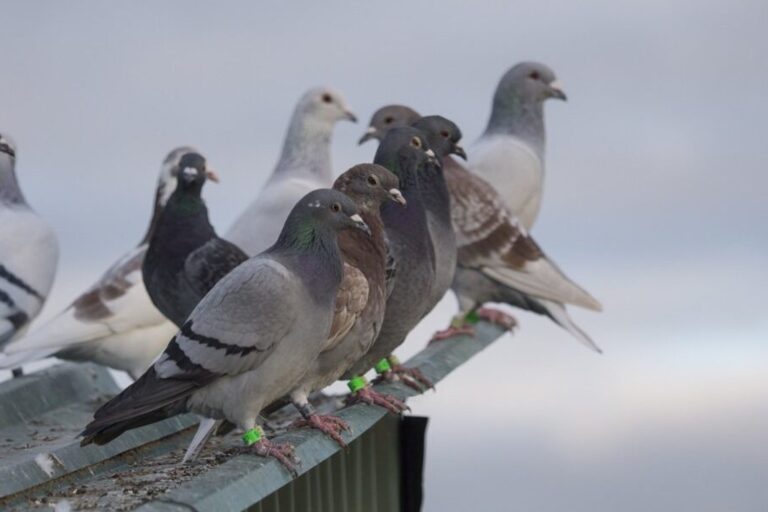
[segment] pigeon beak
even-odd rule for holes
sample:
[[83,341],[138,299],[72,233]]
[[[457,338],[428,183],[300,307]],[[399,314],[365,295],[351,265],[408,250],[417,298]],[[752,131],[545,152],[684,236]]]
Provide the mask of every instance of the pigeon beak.
[[357,145],[361,145],[369,140],[377,138],[377,129],[371,125],[359,140]]
[[357,117],[351,111],[347,110],[344,111],[345,117],[346,119],[354,123],[357,123]]
[[353,222],[355,227],[365,232],[369,236],[371,236],[371,231],[368,225],[367,225],[359,214],[355,214],[349,217]]
[[10,156],[15,158],[15,152],[13,148],[9,144],[2,142],[0,142],[0,153],[4,153],[9,155]]
[[551,97],[559,99],[567,102],[567,97],[562,87],[562,83],[556,80],[549,84],[550,93]]
[[211,168],[207,168],[206,171],[206,178],[210,180],[215,183],[219,183],[220,179],[218,174],[215,170]]
[[467,160],[467,156],[465,150],[460,145],[456,144],[454,144],[452,151],[452,153],[458,156],[464,160],[466,161]]
[[406,200],[398,188],[393,188],[388,191],[392,200],[400,204],[401,205],[405,206],[407,205],[407,201]]
[[427,161],[432,164],[435,165],[440,166],[440,163],[432,149],[428,149],[425,153],[427,156]]

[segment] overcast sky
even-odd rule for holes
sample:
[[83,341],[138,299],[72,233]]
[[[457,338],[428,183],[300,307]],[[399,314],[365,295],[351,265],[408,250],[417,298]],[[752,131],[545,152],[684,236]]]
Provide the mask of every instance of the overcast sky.
[[[222,184],[205,190],[214,223],[222,232],[256,193],[274,165],[294,102],[310,85],[327,84],[340,90],[364,123],[339,125],[333,142],[336,171],[372,158],[373,145],[355,146],[371,113],[384,103],[404,102],[424,113],[441,113],[459,123],[469,148],[487,120],[491,94],[500,75],[516,61],[534,59],[550,64],[564,84],[570,101],[547,104],[547,181],[542,213],[533,234],[553,259],[604,303],[603,314],[573,313],[605,351],[603,357],[590,353],[546,320],[519,312],[521,330],[495,344],[413,405],[414,413],[431,415],[425,510],[640,511],[652,510],[749,511],[768,510],[768,344],[768,274],[766,270],[768,67],[768,4],[764,1],[537,2],[442,2],[312,2],[120,3],[5,2],[2,8],[0,102],[0,131],[10,133],[19,145],[18,174],[29,201],[55,225],[63,249],[56,285],[44,317],[61,309],[143,234],[149,216],[157,172],[166,152],[182,143],[197,146],[221,174]],[[450,295],[403,348],[404,356],[417,351],[433,330],[445,324],[456,306]]]

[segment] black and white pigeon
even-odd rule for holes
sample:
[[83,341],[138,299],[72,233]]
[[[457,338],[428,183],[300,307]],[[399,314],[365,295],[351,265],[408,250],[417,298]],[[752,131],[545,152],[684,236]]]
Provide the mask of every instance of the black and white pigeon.
[[490,118],[484,132],[471,148],[468,168],[486,180],[501,194],[512,213],[518,218],[525,229],[530,230],[536,220],[541,206],[543,187],[546,136],[545,132],[543,106],[545,101],[551,98],[566,100],[566,96],[553,71],[545,65],[537,62],[523,62],[514,66],[503,75],[494,94]]
[[320,189],[307,194],[294,206],[276,242],[267,250],[241,264],[219,281],[201,301],[154,365],[134,383],[99,409],[83,433],[83,444],[106,444],[126,431],[185,412],[192,412],[212,418],[225,418],[244,431],[244,441],[259,456],[273,456],[289,468],[293,467],[292,446],[268,441],[256,421],[263,407],[294,390],[326,344],[334,315],[336,297],[343,273],[343,261],[337,241],[337,233],[350,228],[368,229],[352,200],[339,191]]
[[201,196],[203,186],[207,178],[219,181],[214,171],[209,169],[205,158],[198,153],[187,153],[179,160],[177,186],[161,213],[152,234],[142,268],[143,279],[150,297],[155,306],[178,327],[182,325],[197,304],[219,280],[248,258],[246,254],[232,243],[218,237],[209,220],[207,207]]
[[403,342],[407,335],[428,312],[431,304],[430,296],[435,282],[435,255],[429,231],[426,208],[420,191],[418,174],[425,171],[426,165],[437,162],[422,131],[409,127],[391,129],[384,138],[376,153],[374,162],[387,168],[398,177],[401,191],[407,202],[406,208],[390,203],[382,204],[381,213],[389,246],[397,266],[392,291],[387,301],[385,314],[381,330],[372,347],[343,377],[348,378],[364,373],[375,365],[378,372],[388,377],[420,377],[397,363],[391,366],[387,359]]
[[[451,327],[436,334],[435,340],[473,331],[466,321],[479,317],[511,329],[516,323],[513,318],[495,309],[481,307],[488,302],[499,302],[547,316],[593,350],[601,351],[587,334],[574,323],[565,307],[570,304],[597,311],[601,310],[600,303],[565,275],[544,253],[512,214],[502,198],[491,185],[462,166],[451,154],[465,158],[465,151],[459,144],[461,132],[453,122],[440,116],[428,116],[414,124],[424,129],[432,147],[438,148],[438,155],[442,158],[444,175],[451,197],[451,216],[458,247],[457,268],[452,287],[459,300],[461,312],[454,320]],[[374,117],[380,119],[395,118],[391,125],[405,122],[416,113],[411,108],[391,104],[379,110]],[[373,131],[378,135],[387,133],[387,126],[379,125]],[[438,136],[446,140],[444,145],[439,144]]]
[[17,151],[15,144],[8,135],[0,134],[0,348],[23,335],[30,323],[40,312],[52,287],[58,260],[58,244],[55,234],[49,224],[28,205],[18,183],[15,171]]
[[157,183],[152,216],[146,233],[141,242],[112,265],[95,284],[77,298],[68,308],[45,324],[9,345],[4,356],[0,357],[0,367],[9,368],[19,364],[51,356],[74,361],[91,361],[127,372],[135,379],[145,371],[162,351],[177,328],[153,305],[142,279],[141,271],[149,240],[154,231],[163,208],[176,187],[179,160],[183,155],[196,151],[189,147],[180,147],[170,152],[163,162]]
[[292,206],[307,193],[315,189],[331,187],[333,180],[333,171],[331,161],[331,141],[334,127],[341,119],[356,122],[356,118],[340,94],[326,86],[308,90],[301,98],[295,108],[286,134],[280,158],[270,177],[256,198],[231,226],[224,237],[234,243],[249,255],[254,255],[266,249],[275,241]]

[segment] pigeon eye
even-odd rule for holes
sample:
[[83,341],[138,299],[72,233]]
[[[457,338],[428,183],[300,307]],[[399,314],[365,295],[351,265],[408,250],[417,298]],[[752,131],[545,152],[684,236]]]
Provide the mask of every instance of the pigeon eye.
[[338,203],[334,203],[331,205],[331,209],[332,211],[337,213],[341,211],[341,205]]
[[326,103],[332,103],[333,99],[331,95],[327,93],[326,93],[322,95],[322,101]]
[[416,148],[420,148],[422,147],[422,143],[420,139],[417,137],[413,137],[411,140],[411,145]]
[[529,74],[529,78],[533,79],[534,80],[538,80],[540,79],[540,75],[538,71],[534,71]]
[[442,130],[440,133],[440,135],[444,138],[449,138],[450,133],[446,130]]
[[389,116],[384,119],[384,123],[388,125],[392,123],[394,120],[394,118],[390,116]]
[[375,177],[377,176],[369,175],[367,179],[367,181],[369,185],[374,186],[378,185],[378,179]]

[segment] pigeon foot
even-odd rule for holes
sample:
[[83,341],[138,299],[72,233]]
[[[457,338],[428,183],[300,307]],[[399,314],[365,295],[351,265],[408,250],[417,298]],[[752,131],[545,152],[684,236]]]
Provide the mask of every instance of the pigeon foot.
[[367,386],[350,395],[349,400],[352,403],[362,402],[370,405],[374,405],[382,407],[395,414],[399,414],[410,409],[404,402],[389,394],[384,394],[373,390],[371,386]]
[[297,466],[300,462],[295,455],[295,449],[293,445],[289,443],[274,443],[265,437],[261,437],[263,438],[248,448],[256,455],[267,458],[272,457],[282,464],[294,477],[298,476]]
[[316,429],[322,432],[335,441],[343,448],[348,446],[340,434],[345,431],[349,432],[351,429],[347,422],[333,415],[323,415],[313,414],[305,419],[301,419],[293,424],[297,427],[308,427]]
[[417,368],[408,368],[400,364],[393,364],[390,371],[384,373],[382,376],[385,380],[392,382],[400,380],[401,381],[416,391],[422,392],[428,389],[434,389],[433,383]]
[[481,307],[477,310],[477,314],[480,318],[499,326],[511,332],[518,324],[517,320],[512,316],[492,308]]

